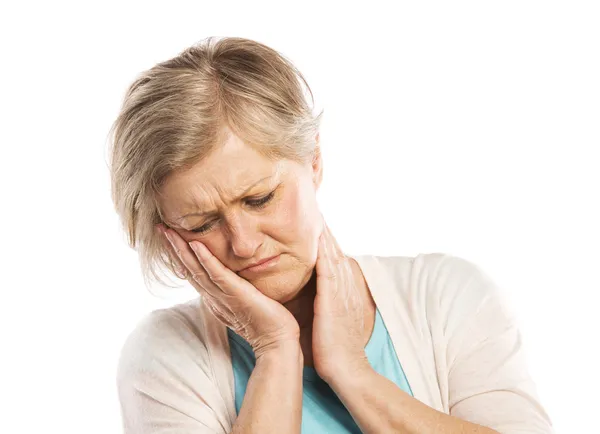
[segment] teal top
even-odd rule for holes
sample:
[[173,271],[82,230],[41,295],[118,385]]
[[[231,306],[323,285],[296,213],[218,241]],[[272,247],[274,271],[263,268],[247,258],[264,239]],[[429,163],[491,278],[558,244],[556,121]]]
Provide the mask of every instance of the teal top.
[[[351,415],[328,384],[320,378],[313,367],[305,366],[303,370],[303,387],[302,420],[301,432],[305,434],[312,433],[361,433]],[[389,334],[377,308],[376,313],[374,328],[365,349],[368,360],[375,371],[392,381],[400,388],[412,396],[412,392],[392,344]],[[233,368],[235,388],[235,399],[236,415],[240,412],[248,381],[256,361],[252,348],[243,338],[227,328]]]

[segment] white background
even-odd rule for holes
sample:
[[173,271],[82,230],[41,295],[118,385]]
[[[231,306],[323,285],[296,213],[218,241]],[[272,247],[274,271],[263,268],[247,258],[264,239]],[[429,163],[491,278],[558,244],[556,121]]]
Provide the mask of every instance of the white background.
[[1,354],[2,433],[121,433],[115,378],[118,353],[125,337],[144,314],[197,296],[191,287],[163,291],[163,298],[153,297],[143,285],[136,252],[128,248],[111,203],[107,152],[109,127],[116,116],[125,90],[137,74],[207,36],[243,36],[268,44],[290,58],[306,76],[316,98],[317,109],[325,108],[321,135],[324,157],[324,179],[318,200],[334,234],[347,252],[392,255],[444,252],[474,261],[504,288],[519,317],[530,367],[542,401],[559,433],[584,433],[596,431],[600,358],[598,354],[600,269],[599,149],[600,127],[600,15],[597,1],[518,1],[492,2],[376,2],[346,3],[222,2],[41,2],[2,7],[0,14],[1,72],[2,250]]

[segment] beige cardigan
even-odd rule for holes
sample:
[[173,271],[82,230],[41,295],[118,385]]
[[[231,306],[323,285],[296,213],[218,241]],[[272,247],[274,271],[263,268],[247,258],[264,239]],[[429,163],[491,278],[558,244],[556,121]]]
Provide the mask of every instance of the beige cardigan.
[[[359,264],[384,322],[415,398],[439,411],[492,428],[501,433],[553,433],[551,422],[538,400],[534,385],[527,370],[520,335],[513,316],[504,303],[499,289],[483,270],[467,260],[441,253],[430,253],[409,257],[395,256],[351,255]],[[235,420],[234,382],[226,328],[205,307],[199,297],[188,302],[153,311],[140,321],[123,344],[118,366],[117,384],[125,434],[162,434],[229,433]]]

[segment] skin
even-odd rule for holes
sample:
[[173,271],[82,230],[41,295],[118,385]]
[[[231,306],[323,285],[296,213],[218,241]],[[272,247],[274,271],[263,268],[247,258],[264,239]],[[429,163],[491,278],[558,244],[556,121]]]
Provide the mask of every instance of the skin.
[[[316,194],[322,179],[322,161],[320,152],[316,153],[312,164],[302,165],[289,160],[270,161],[230,132],[226,142],[198,164],[185,172],[173,174],[162,187],[159,203],[165,217],[164,226],[172,229],[171,234],[180,238],[182,242],[200,241],[221,264],[249,282],[264,295],[282,304],[295,317],[300,329],[300,341],[306,366],[313,366],[313,330],[315,303],[317,292],[317,260],[320,236],[325,225],[316,200]],[[371,335],[375,317],[375,305],[359,265],[349,257],[349,279],[356,288],[364,326],[359,339],[363,349]],[[273,272],[252,274],[240,270],[257,261],[281,253],[277,267]],[[251,206],[274,191],[272,199],[261,208]],[[188,269],[169,245],[165,244],[175,261],[182,265],[182,271]],[[218,213],[204,216],[192,215],[181,219],[186,214],[212,210]],[[263,178],[267,178],[257,184],[240,197],[247,188]],[[199,228],[205,229],[203,233],[192,232]]]
[[[299,338],[305,365],[314,366],[320,377],[328,383],[350,413],[362,432],[372,434],[384,432],[453,434],[464,433],[492,434],[496,431],[437,411],[411,396],[371,367],[364,350],[373,329],[375,305],[358,264],[343,253],[317,207],[315,195],[322,177],[320,153],[310,166],[304,167],[288,161],[268,162],[233,135],[225,145],[189,172],[172,177],[164,190],[162,209],[168,212],[170,243],[165,244],[188,275],[194,276],[194,282],[201,281],[206,303],[211,306],[220,299],[237,300],[251,292],[245,284],[249,282],[266,297],[261,301],[249,298],[263,307],[254,313],[267,324],[275,316],[297,320],[301,335],[291,334],[297,348]],[[238,189],[273,173],[277,176],[266,184],[254,187],[247,196],[263,197],[276,187],[276,195],[269,205],[259,210],[249,208],[247,200],[233,201],[232,197]],[[181,215],[189,212],[195,199],[203,208],[216,207],[219,211],[215,225],[205,234],[197,235],[189,230],[203,225],[206,220],[196,217],[178,221]],[[276,271],[260,275],[251,275],[239,271],[250,263],[282,252]],[[299,415],[300,400],[293,414]]]

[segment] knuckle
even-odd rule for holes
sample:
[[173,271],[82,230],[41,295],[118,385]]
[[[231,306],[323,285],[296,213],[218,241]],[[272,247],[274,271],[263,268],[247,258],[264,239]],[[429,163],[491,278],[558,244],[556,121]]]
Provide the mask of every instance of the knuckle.
[[181,257],[181,252],[180,248],[175,245],[172,245],[172,248],[173,252],[178,256],[176,257]]
[[198,284],[198,283],[193,281],[191,282],[190,282],[200,296],[208,299],[210,296],[210,294],[202,284]]
[[203,282],[206,278],[206,274],[202,272],[195,271],[191,273],[191,276],[193,280],[199,283]]
[[207,269],[204,270],[204,276],[205,274],[206,278],[214,282],[215,282],[214,277],[214,273]]
[[211,279],[214,283],[220,286],[226,284],[227,280],[225,276],[221,275],[214,275],[216,276],[212,276]]
[[341,256],[335,256],[333,259],[333,263],[337,265],[339,265],[344,262],[344,258]]

